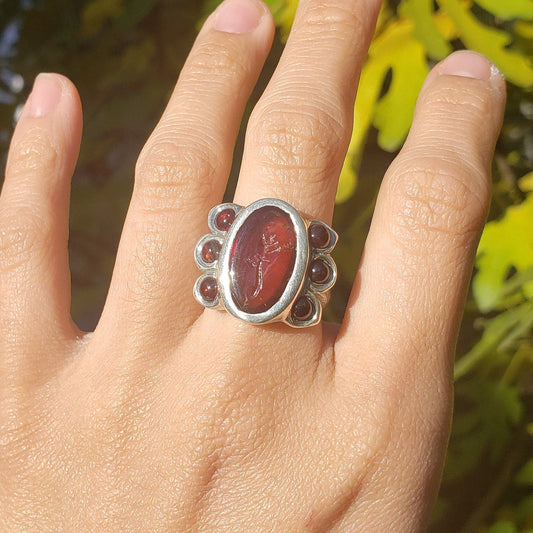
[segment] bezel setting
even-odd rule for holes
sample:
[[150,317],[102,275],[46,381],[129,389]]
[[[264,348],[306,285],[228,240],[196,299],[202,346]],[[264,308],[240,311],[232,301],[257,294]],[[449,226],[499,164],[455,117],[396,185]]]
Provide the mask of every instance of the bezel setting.
[[[337,271],[335,263],[329,254],[333,250],[338,238],[337,234],[326,224],[320,221],[304,219],[297,210],[283,200],[266,198],[257,201],[244,208],[236,204],[228,203],[218,205],[211,210],[208,216],[208,225],[213,233],[202,236],[195,249],[195,259],[198,266],[203,272],[196,282],[193,292],[197,300],[206,307],[225,310],[234,316],[246,322],[254,324],[268,324],[274,322],[283,322],[294,328],[311,326],[321,321],[322,309],[329,299],[329,291],[335,283],[337,276]],[[232,292],[235,277],[231,267],[231,254],[235,238],[252,213],[264,207],[276,207],[288,216],[293,226],[296,242],[294,265],[281,296],[271,307],[262,312],[250,313],[242,310],[235,301]],[[319,224],[329,231],[330,239],[326,248],[312,248],[308,234],[311,224]],[[308,270],[310,263],[317,259],[324,261],[330,270],[330,275],[324,283],[315,283],[310,280]],[[313,306],[313,314],[304,320],[298,320],[291,312],[293,304],[302,296],[307,297]],[[200,285],[205,277],[212,277],[218,282],[218,296],[212,301],[206,301],[200,291]],[[221,249],[217,260],[207,263],[202,256],[203,245],[212,239],[221,243]],[[226,232],[218,228],[216,222],[218,214],[227,209],[234,210],[236,217]]]

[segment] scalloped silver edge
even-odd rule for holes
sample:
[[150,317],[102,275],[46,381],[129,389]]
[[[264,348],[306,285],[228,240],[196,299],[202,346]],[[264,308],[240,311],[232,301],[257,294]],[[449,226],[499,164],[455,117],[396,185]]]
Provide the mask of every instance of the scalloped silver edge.
[[[194,255],[196,263],[203,272],[196,282],[193,291],[195,298],[207,308],[225,310],[234,316],[246,322],[256,324],[267,324],[275,322],[283,322],[292,327],[299,328],[311,326],[320,322],[323,308],[329,300],[329,292],[337,280],[337,269],[334,261],[329,254],[337,244],[338,234],[323,221],[304,219],[297,210],[287,203],[278,199],[264,198],[244,207],[231,203],[220,204],[211,209],[208,216],[208,225],[212,233],[203,236],[196,245]],[[247,313],[237,307],[231,295],[231,273],[229,269],[229,258],[233,241],[239,229],[253,212],[265,206],[276,206],[290,216],[296,235],[296,259],[292,274],[280,299],[267,311],[255,314]],[[329,264],[331,272],[330,279],[324,284],[317,284],[310,281],[307,275],[309,262],[320,257]],[[311,224],[320,224],[328,230],[331,238],[328,247],[323,249],[312,249],[308,237],[308,229]],[[302,295],[310,299],[314,307],[314,314],[306,321],[295,321],[291,315],[292,304]],[[200,282],[207,277],[215,277],[220,292],[214,302],[205,302],[199,290]],[[208,264],[201,258],[201,250],[205,242],[218,239],[222,246],[218,261]],[[236,212],[236,219],[227,231],[220,231],[215,224],[215,219],[220,212],[228,207]]]

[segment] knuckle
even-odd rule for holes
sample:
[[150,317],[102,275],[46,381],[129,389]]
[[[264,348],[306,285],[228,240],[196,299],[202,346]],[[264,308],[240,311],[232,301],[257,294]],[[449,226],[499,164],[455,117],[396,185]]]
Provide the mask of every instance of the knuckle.
[[[480,231],[487,212],[490,195],[488,184],[480,188],[479,183],[489,183],[485,176],[479,176],[480,172],[466,167],[464,161],[459,161],[455,155],[439,159],[438,163],[417,158],[417,165],[410,165],[408,160],[402,165],[395,168],[389,180],[389,198],[391,211],[394,215],[392,231],[395,238],[411,249],[416,248],[422,252],[428,245],[433,250],[440,240],[443,246],[450,247],[450,241],[461,247]],[[419,247],[422,240],[426,246]]]
[[433,89],[427,93],[425,100],[427,104],[437,109],[444,108],[460,117],[464,117],[466,112],[467,118],[478,118],[484,122],[491,114],[493,110],[493,93],[484,83],[467,78],[455,80],[454,85],[450,85],[449,81],[442,79],[437,80]]
[[344,39],[348,36],[355,35],[361,35],[361,33],[368,33],[368,28],[365,32],[357,31],[369,26],[367,21],[371,20],[369,10],[369,6],[364,2],[350,2],[345,5],[340,5],[338,2],[324,1],[310,3],[307,9],[305,20],[306,27],[309,31],[318,33],[323,37],[324,31],[328,31],[332,35],[340,39]]
[[[478,167],[484,167],[488,165],[489,155],[488,148],[492,146],[493,142],[491,138],[496,135],[494,105],[493,95],[488,88],[475,80],[459,79],[454,86],[444,85],[442,80],[437,81],[435,88],[426,95],[424,105],[428,109],[429,117],[427,126],[441,145],[447,146],[462,154],[464,158],[474,162]],[[477,83],[473,88],[471,82]]]
[[34,213],[25,213],[18,210],[15,216],[3,212],[0,221],[0,272],[3,273],[16,269],[29,261],[30,258],[34,259],[36,250],[47,246],[46,239],[47,232],[45,223],[37,218]]
[[189,202],[194,199],[202,201],[209,198],[214,180],[220,171],[220,161],[216,161],[213,155],[214,147],[208,147],[201,141],[184,144],[178,144],[168,141],[156,140],[143,150],[137,163],[134,193],[136,198],[140,200],[140,205],[148,211],[174,211],[182,207],[184,201]]
[[[347,141],[347,128],[339,114],[316,105],[303,105],[300,101],[297,106],[266,105],[251,118],[250,135],[260,166],[267,170],[267,175],[272,171],[276,174],[275,180],[278,184],[280,179],[291,182],[301,177],[301,172],[305,171],[306,184],[321,183],[331,178],[329,171],[339,165],[342,160]],[[280,170],[283,176],[277,175]]]
[[40,130],[32,130],[26,134],[12,146],[8,163],[7,173],[14,177],[22,176],[33,173],[52,173],[57,167],[59,155],[57,149],[50,143],[46,134]]
[[246,77],[248,69],[246,64],[242,61],[242,50],[238,47],[230,42],[221,43],[216,41],[208,41],[200,43],[185,65],[183,74],[188,78],[204,81],[208,77],[212,82],[218,79],[226,80],[241,79]]

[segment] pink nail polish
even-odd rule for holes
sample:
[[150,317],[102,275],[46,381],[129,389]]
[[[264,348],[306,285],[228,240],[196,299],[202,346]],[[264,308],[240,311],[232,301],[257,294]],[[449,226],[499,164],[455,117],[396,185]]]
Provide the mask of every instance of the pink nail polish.
[[252,0],[225,0],[214,13],[215,19],[214,29],[220,31],[229,33],[242,34],[251,32],[258,26],[262,17],[262,13],[256,3]]
[[61,98],[62,92],[62,88],[55,76],[48,74],[39,74],[35,80],[33,88],[25,107],[24,114],[29,117],[34,118],[42,117],[53,111],[57,106]]

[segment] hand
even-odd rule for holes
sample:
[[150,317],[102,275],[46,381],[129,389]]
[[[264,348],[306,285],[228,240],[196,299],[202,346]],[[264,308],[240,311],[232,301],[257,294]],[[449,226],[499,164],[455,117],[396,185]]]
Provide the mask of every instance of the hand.
[[[490,163],[504,107],[504,81],[483,57],[468,52],[456,53],[434,68],[422,91],[409,139],[383,181],[365,250],[341,329],[323,325],[297,331],[280,324],[260,327],[237,321],[227,313],[204,309],[193,299],[192,288],[199,273],[191,257],[196,242],[206,231],[207,212],[222,200],[242,111],[269,49],[274,31],[271,15],[259,0],[228,0],[203,26],[163,117],[139,157],[133,193],[106,305],[94,334],[78,331],[69,316],[70,290],[67,257],[69,182],[76,160],[81,134],[81,107],[76,90],[65,77],[49,74],[39,76],[13,136],[0,204],[0,530],[13,532],[158,531],[308,531],[423,532],[437,491],[449,429],[454,348],[476,247],[490,200]],[[244,206],[263,196],[287,200],[305,215],[331,223],[337,179],[350,136],[356,84],[379,10],[379,0],[301,0],[294,27],[280,64],[250,121],[235,202]]]

